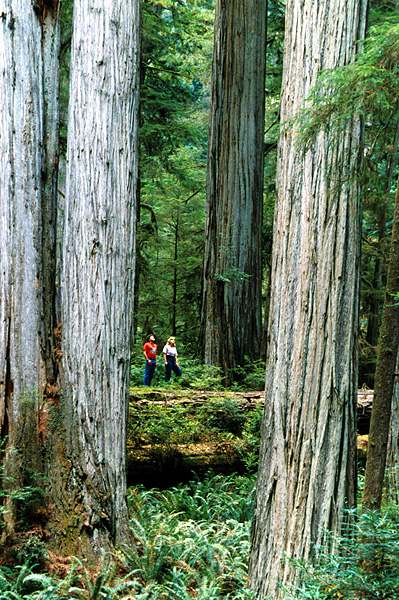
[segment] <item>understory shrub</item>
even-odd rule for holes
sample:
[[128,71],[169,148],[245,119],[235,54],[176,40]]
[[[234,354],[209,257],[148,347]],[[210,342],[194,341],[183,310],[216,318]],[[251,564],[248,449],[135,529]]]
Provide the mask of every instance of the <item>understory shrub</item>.
[[[399,600],[399,506],[388,506],[382,511],[373,511],[361,513],[353,512],[348,520],[348,529],[341,537],[330,540],[325,548],[321,548],[317,562],[312,566],[306,563],[295,563],[303,583],[287,594],[287,599],[311,599],[330,600],[334,599],[351,600],[362,598],[369,600]],[[328,553],[332,542],[336,549],[333,554]]]
[[[5,473],[4,467],[4,463],[0,461],[0,533],[4,528],[4,516],[10,509],[11,504],[16,512],[17,526],[19,530],[26,530],[30,528],[32,520],[39,520],[39,511],[42,511],[45,504],[45,479],[39,473],[26,469],[21,471],[25,485],[21,485],[14,477]],[[6,438],[0,438],[0,457],[6,446]],[[7,451],[13,454],[17,462],[20,452],[14,448]]]
[[260,440],[261,424],[263,416],[263,405],[258,405],[255,409],[249,412],[243,429],[241,442],[236,446],[241,459],[248,473],[256,473],[258,467],[259,457]]
[[[182,375],[177,379],[173,374],[170,382],[164,382],[164,369],[162,357],[158,357],[158,364],[153,377],[152,384],[153,387],[174,387],[201,390],[210,390],[219,391],[225,389],[229,389],[223,383],[223,376],[222,369],[215,366],[203,364],[196,359],[183,358],[179,361],[182,368]],[[236,368],[232,371],[231,375],[233,382],[229,388],[238,391],[264,390],[265,384],[265,364],[263,360],[251,361],[247,358],[244,365]],[[130,385],[134,387],[143,385],[144,365],[144,361],[136,358],[130,368]]]
[[243,367],[236,367],[232,373],[232,378],[234,382],[231,387],[237,391],[247,391],[251,390],[258,391],[263,391],[265,387],[265,361],[260,359],[254,361],[246,357]]
[[17,562],[20,564],[24,564],[33,569],[39,568],[43,567],[48,558],[47,548],[45,542],[35,535],[32,535],[17,547],[15,553]]
[[115,575],[118,564],[116,560],[106,557],[100,561],[98,572],[94,574],[86,569],[79,560],[75,559],[67,575],[62,580],[44,573],[33,573],[31,568],[25,564],[12,568],[0,566],[0,600],[133,600],[133,581],[125,578],[117,580]]
[[198,361],[194,359],[187,359],[182,362],[182,368],[183,370],[181,378],[179,380],[181,387],[199,390],[220,390],[224,389],[222,382],[222,370],[218,367],[202,364]]
[[247,415],[241,405],[233,398],[212,398],[198,410],[199,419],[206,427],[220,431],[230,432],[235,435],[240,435],[242,431]]
[[[248,588],[247,571],[255,480],[253,476],[224,476],[218,475],[165,490],[131,487],[128,497],[131,528],[134,544],[125,546],[117,555],[104,555],[94,573],[76,559],[65,577],[58,578],[45,572],[37,572],[37,565],[32,564],[36,542],[32,542],[32,552],[20,557],[25,563],[13,567],[0,565],[0,600],[189,600],[193,598],[204,600],[249,600],[254,597]],[[360,598],[371,600],[399,600],[399,507],[391,505],[380,512],[349,512],[347,529],[340,538],[328,539],[325,547],[318,549],[318,560],[312,564],[294,561],[301,583],[284,593],[284,600],[354,600]],[[332,543],[336,551],[329,554]]]
[[191,412],[189,408],[180,406],[167,407],[156,405],[138,406],[133,403],[130,405],[128,427],[128,438],[135,444],[178,444],[193,443],[199,441],[204,438],[205,434],[204,427],[196,415]]

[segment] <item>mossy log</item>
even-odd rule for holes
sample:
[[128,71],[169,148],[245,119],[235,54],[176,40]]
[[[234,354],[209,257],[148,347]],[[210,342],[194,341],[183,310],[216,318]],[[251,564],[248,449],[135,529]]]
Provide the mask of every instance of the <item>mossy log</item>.
[[[130,393],[130,400],[137,406],[155,405],[170,406],[183,406],[202,405],[210,400],[218,398],[229,398],[233,399],[240,404],[241,408],[250,410],[254,408],[258,405],[264,403],[264,391],[241,392],[221,391],[189,390],[174,390],[135,388],[131,388]],[[359,389],[357,396],[357,425],[358,433],[363,435],[368,433],[370,419],[373,400],[373,390],[367,389]]]

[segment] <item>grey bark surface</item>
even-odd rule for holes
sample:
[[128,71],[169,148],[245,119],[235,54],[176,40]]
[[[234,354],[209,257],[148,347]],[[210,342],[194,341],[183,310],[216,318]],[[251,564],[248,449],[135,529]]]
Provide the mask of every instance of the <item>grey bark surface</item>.
[[243,362],[244,355],[255,356],[259,353],[261,330],[261,240],[263,193],[263,148],[266,4],[261,0],[249,0],[244,3],[238,0],[219,0],[216,4],[211,113],[209,133],[207,189],[207,207],[204,270],[202,333],[205,362],[223,367],[224,371]]
[[[356,346],[358,319],[360,218],[358,187],[355,174],[359,164],[361,131],[360,125],[355,123],[337,140],[327,131],[321,132],[306,153],[297,146],[295,128],[287,126],[282,132],[279,145],[277,186],[278,196],[274,226],[271,304],[269,317],[265,404],[250,565],[251,583],[257,599],[285,597],[279,583],[290,586],[297,578],[293,566],[285,557],[307,559],[322,540],[326,529],[339,530],[344,505],[355,502],[355,403],[357,364]],[[282,122],[292,119],[302,105],[320,70],[350,63],[356,53],[357,41],[364,35],[366,3],[348,0],[289,0],[286,9],[286,31],[282,105]]]
[[[45,279],[51,275],[42,247],[45,217],[43,209],[51,211],[52,196],[46,192],[42,177],[45,171],[56,177],[56,160],[52,161],[53,166],[48,169],[46,161],[56,154],[56,133],[49,134],[49,125],[57,131],[58,112],[56,108],[58,87],[58,71],[56,67],[58,42],[57,1],[44,15],[34,8],[33,3],[22,0],[0,0],[0,232],[0,434],[7,437],[6,470],[18,485],[23,479],[21,468],[38,468],[38,409],[46,384],[46,367],[51,351],[45,340],[50,336],[42,319],[46,284]],[[48,222],[46,233],[51,236],[52,223]],[[7,460],[9,452],[13,456]]]
[[82,502],[82,513],[74,527],[87,534],[94,544],[118,540],[126,523],[126,462],[125,458],[127,401],[132,325],[135,260],[135,206],[137,171],[139,4],[137,0],[76,0],[74,6],[69,115],[63,254],[62,262],[63,398],[67,430],[66,446],[71,465],[67,491],[74,490],[76,502]]
[[[12,403],[12,399],[39,389],[40,356],[38,338],[40,301],[39,288],[37,284],[37,271],[40,264],[40,229],[41,213],[40,180],[42,164],[40,150],[42,121],[40,67],[35,58],[35,52],[40,52],[40,27],[33,8],[26,10],[24,2],[1,1],[0,8],[2,14],[0,46],[1,81],[1,103],[0,156],[1,232],[0,275],[1,279],[0,316],[1,337],[0,341],[1,397],[0,424],[8,418],[10,424],[16,419],[18,412],[18,402]],[[22,51],[24,41],[29,49],[28,54]]]

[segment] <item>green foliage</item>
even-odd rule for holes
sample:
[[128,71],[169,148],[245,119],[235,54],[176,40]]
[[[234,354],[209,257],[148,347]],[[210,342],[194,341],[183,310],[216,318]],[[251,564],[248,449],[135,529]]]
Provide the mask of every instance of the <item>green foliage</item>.
[[234,368],[233,377],[234,383],[231,388],[238,391],[240,390],[245,391],[251,390],[262,391],[265,387],[265,361],[261,359],[255,360],[253,361],[246,357],[244,365],[241,367]]
[[371,117],[374,121],[378,119],[379,125],[383,127],[390,121],[397,122],[399,113],[397,101],[399,90],[399,17],[392,17],[386,22],[372,28],[366,41],[364,51],[360,53],[355,63],[322,73],[308,98],[306,106],[298,116],[298,125],[301,143],[307,146],[324,127],[328,127],[339,135],[354,116],[361,116],[366,120]]
[[[220,368],[214,366],[201,364],[197,359],[184,358],[179,360],[182,368],[182,375],[177,380],[173,374],[172,381],[166,383],[164,380],[164,368],[162,358],[158,358],[158,363],[152,383],[152,387],[164,387],[169,388],[170,386],[200,390],[222,390],[222,372]],[[142,351],[141,346],[135,349],[130,372],[130,386],[137,387],[143,384],[144,366],[144,359],[142,359]]]
[[102,558],[98,571],[94,577],[92,573],[87,570],[79,560],[75,559],[75,564],[69,578],[71,582],[68,589],[68,598],[75,598],[78,600],[110,600],[120,598],[130,598],[126,594],[133,588],[131,580],[121,579],[116,578],[116,573],[118,565],[115,557],[111,555]]
[[204,197],[207,143],[207,118],[213,27],[213,9],[206,0],[183,3],[178,0],[159,1],[150,0],[143,3],[141,81],[141,207],[138,231],[138,257],[140,273],[140,295],[137,319],[140,334],[155,329],[165,340],[173,330],[194,354],[199,328],[200,296],[204,222]]
[[[43,483],[43,477],[37,473],[21,469],[20,473],[23,479],[24,485],[14,477],[5,473],[4,463],[0,461],[0,532],[4,527],[3,517],[13,506],[18,520],[18,528],[21,530],[31,527],[32,515],[37,515],[38,510],[42,508],[45,503],[45,493]],[[9,448],[8,453],[17,464],[20,459],[18,450]],[[6,446],[6,438],[0,439],[0,456]]]
[[15,600],[39,598],[54,598],[58,596],[52,593],[56,587],[48,576],[44,574],[33,574],[27,565],[22,565],[14,569],[0,566],[0,596],[2,600]]
[[262,405],[258,405],[255,410],[251,411],[247,419],[243,429],[241,442],[237,447],[241,459],[248,473],[256,473],[258,466],[261,431],[261,425],[264,410]]
[[48,558],[48,553],[46,545],[44,541],[36,536],[34,535],[28,537],[25,541],[16,548],[15,555],[16,561],[20,564],[24,564],[30,568],[42,568]]
[[253,367],[244,377],[242,385],[245,390],[264,390],[265,386],[265,365],[264,361],[259,360],[254,363]]
[[[358,598],[393,600],[399,598],[399,506],[392,506],[381,512],[367,512],[359,514],[351,514],[347,534],[335,540],[330,540],[328,545],[321,549],[318,561],[312,566],[302,563],[296,563],[304,583],[290,593],[286,598],[332,599],[352,600]],[[332,542],[337,549],[333,553],[329,552]]]
[[170,407],[156,406],[138,407],[131,403],[129,413],[128,436],[132,443],[137,444],[167,444],[165,445],[191,443],[199,441],[206,437],[206,432],[203,423],[188,408],[180,406]]
[[[179,355],[184,357],[179,359],[180,365],[182,368],[182,374],[177,380],[174,375],[170,383],[164,383],[164,370],[162,358],[158,357],[158,365],[156,369],[152,383],[152,387],[173,387],[199,390],[218,391],[224,390],[222,369],[215,366],[203,364],[197,359],[189,358],[185,356],[185,350],[181,352],[179,347]],[[245,364],[241,367],[237,367],[232,374],[232,378],[234,382],[230,388],[234,391],[263,390],[265,386],[265,361],[260,359],[252,361],[246,358]],[[130,386],[137,387],[143,385],[144,363],[142,356],[142,345],[138,343],[134,349],[130,372]]]
[[124,550],[126,565],[137,580],[136,587],[138,598],[165,599],[172,598],[181,599],[193,597],[242,599],[252,597],[246,587],[246,562],[249,551],[249,526],[252,513],[254,483],[252,478],[218,476],[210,478],[202,482],[195,482],[163,492],[155,490],[145,491],[138,488],[131,489],[129,498],[132,517],[132,529],[137,544]]
[[132,597],[128,594],[134,585],[130,579],[119,579],[115,576],[118,564],[114,557],[107,557],[101,561],[97,574],[94,576],[80,561],[76,559],[66,577],[60,580],[43,573],[32,573],[31,568],[26,564],[14,568],[0,567],[0,596],[2,600],[118,600],[127,600]]
[[[202,481],[194,481],[164,491],[134,487],[129,490],[128,500],[134,544],[124,547],[118,556],[105,556],[94,575],[77,560],[63,580],[44,573],[36,573],[26,564],[13,568],[0,566],[0,597],[5,600],[126,600],[131,597],[137,600],[181,600],[195,598],[222,600],[250,600],[253,596],[248,588],[247,571],[255,482],[254,477],[234,476],[210,476]],[[393,600],[399,596],[399,506],[389,506],[383,512],[349,513],[347,531],[339,538],[327,539],[326,546],[318,549],[318,560],[312,564],[294,561],[302,582],[293,589],[285,591],[285,599],[353,600],[364,597],[370,600]],[[255,432],[257,427],[254,420],[252,427]],[[121,570],[128,574],[121,577]]]
[[[254,479],[234,476],[226,477],[217,476],[164,491],[131,488],[128,499],[130,509],[132,533],[136,543],[123,549],[122,556],[105,556],[95,573],[89,572],[82,563],[76,560],[66,577],[61,580],[43,573],[33,573],[27,564],[13,568],[0,566],[0,597],[5,600],[101,600],[127,600],[131,598],[138,600],[182,600],[186,598],[248,600],[252,597],[247,587],[247,558],[249,554],[250,521],[253,513]],[[122,568],[128,574],[123,577],[117,574]]]
[[209,428],[216,430],[229,432],[235,435],[240,435],[241,433],[247,416],[238,402],[232,398],[213,398],[199,409],[199,419]]
[[190,388],[198,390],[219,390],[223,389],[222,380],[222,371],[220,368],[210,365],[205,365],[194,359],[184,360],[184,368],[180,383],[183,388]]

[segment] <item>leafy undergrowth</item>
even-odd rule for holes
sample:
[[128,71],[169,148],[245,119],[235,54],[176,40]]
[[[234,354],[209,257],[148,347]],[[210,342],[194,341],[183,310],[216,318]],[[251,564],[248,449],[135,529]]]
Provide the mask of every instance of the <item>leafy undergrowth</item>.
[[135,585],[139,598],[188,600],[194,597],[206,600],[225,598],[237,599],[252,598],[247,588],[247,560],[249,552],[249,535],[252,513],[254,478],[233,476],[213,476],[201,482],[194,482],[164,491],[135,489],[131,490],[130,499],[132,526],[137,545],[124,551],[124,559],[137,579]]
[[[136,487],[129,489],[129,508],[134,545],[122,547],[115,555],[104,555],[94,571],[75,559],[68,560],[46,555],[46,545],[32,538],[20,551],[15,566],[0,565],[0,600],[184,600],[248,600],[253,597],[248,587],[247,573],[250,539],[250,525],[253,512],[254,476],[222,476],[218,475],[165,490]],[[294,590],[286,590],[283,597],[287,600],[354,600],[360,598],[387,600],[399,599],[399,506],[391,506],[380,512],[350,513],[350,528],[344,537],[334,540],[335,552],[331,555],[327,549],[319,548],[319,558],[313,566],[307,563],[295,562],[301,582]]]
[[38,570],[36,564],[37,544],[31,543],[36,553],[31,556],[26,553],[24,564],[12,567],[0,566],[0,600],[70,600],[182,600],[251,599],[252,595],[247,587],[247,562],[249,551],[250,522],[252,514],[254,477],[215,476],[164,491],[130,488],[129,499],[131,522],[135,545],[123,548],[114,556],[105,556],[96,572],[91,572],[77,559],[61,578],[50,574],[51,568]]
[[[321,548],[318,559],[313,565],[299,561],[294,563],[303,582],[291,592],[286,591],[286,600],[308,599],[317,600],[355,600],[361,598],[369,600],[399,600],[399,506],[391,505],[382,510],[360,513],[353,511],[349,512],[348,531],[341,538],[331,538],[325,548]],[[337,548],[333,554],[328,551],[331,546]]]

